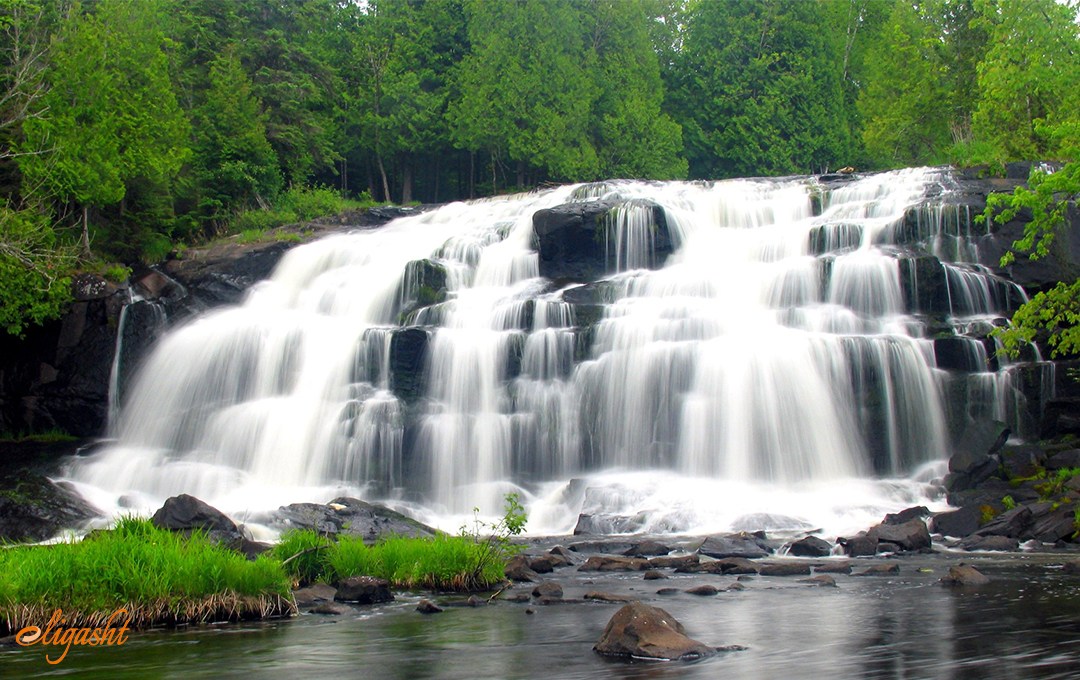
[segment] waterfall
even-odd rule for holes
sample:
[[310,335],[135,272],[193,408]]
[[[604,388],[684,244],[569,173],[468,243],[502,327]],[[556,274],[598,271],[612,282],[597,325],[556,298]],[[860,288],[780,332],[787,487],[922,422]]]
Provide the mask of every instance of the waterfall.
[[[970,213],[927,206],[928,191],[947,186],[947,170],[923,168],[856,177],[829,186],[812,177],[703,183],[611,181],[448,205],[376,228],[333,235],[289,251],[270,279],[254,286],[240,306],[209,313],[165,335],[136,378],[114,423],[117,444],[75,466],[70,477],[103,506],[151,507],[169,494],[190,493],[225,507],[266,510],[294,500],[324,500],[340,492],[397,500],[427,519],[450,524],[473,509],[496,515],[506,492],[524,493],[540,529],[567,531],[580,511],[625,516],[633,529],[681,531],[732,525],[749,511],[796,513],[817,527],[840,517],[927,498],[921,485],[895,481],[948,456],[953,412],[942,327],[960,343],[972,343],[976,370],[988,376],[990,355],[966,329],[1008,313],[1023,292],[976,264]],[[604,275],[595,281],[545,276],[534,215],[559,206],[600,212],[594,233],[576,247],[595,250]],[[1002,415],[1008,407],[1008,383],[969,383],[964,418]]]

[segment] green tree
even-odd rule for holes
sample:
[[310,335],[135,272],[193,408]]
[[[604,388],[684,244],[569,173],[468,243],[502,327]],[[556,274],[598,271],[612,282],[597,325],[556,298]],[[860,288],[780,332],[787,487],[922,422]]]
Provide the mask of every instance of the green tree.
[[[177,103],[168,76],[169,59],[166,50],[170,43],[158,27],[157,9],[152,4],[117,0],[104,0],[94,6],[94,13],[78,14],[67,22],[52,50],[52,66],[47,77],[51,88],[45,98],[50,115],[25,122],[26,150],[51,149],[51,153],[22,156],[20,166],[30,182],[45,185],[63,200],[76,203],[82,210],[84,252],[90,249],[89,209],[117,205],[122,215],[129,189],[138,182],[146,186],[167,187],[189,155],[188,124]],[[137,242],[126,245],[137,250]],[[117,233],[106,234],[116,240]]]
[[844,109],[842,44],[838,27],[830,22],[818,3],[799,0],[736,0],[698,4],[689,15],[672,94],[676,119],[683,127],[691,176],[705,178],[764,175],[821,171],[845,162],[851,152],[849,121]]

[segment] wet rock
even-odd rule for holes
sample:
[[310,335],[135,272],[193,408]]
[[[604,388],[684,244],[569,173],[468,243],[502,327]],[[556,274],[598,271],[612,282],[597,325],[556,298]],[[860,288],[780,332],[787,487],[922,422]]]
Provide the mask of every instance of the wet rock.
[[642,571],[647,570],[650,566],[648,561],[643,559],[618,556],[604,555],[595,555],[588,558],[585,563],[578,567],[578,571],[603,571],[607,572],[616,571]]
[[843,551],[850,557],[871,556],[876,554],[878,547],[878,540],[876,537],[864,536],[857,536],[855,537],[843,537],[838,539]]
[[504,568],[504,574],[508,579],[518,582],[532,582],[540,580],[540,576],[528,566],[528,558],[523,555],[515,555],[508,560]]
[[671,548],[659,542],[650,540],[647,540],[633,545],[630,549],[623,553],[625,556],[636,557],[641,557],[664,556],[671,552]]
[[961,565],[950,567],[948,575],[939,580],[939,584],[947,586],[974,586],[988,584],[991,580],[974,568],[968,565],[961,564]]
[[645,521],[645,517],[614,515],[598,515],[580,514],[574,530],[574,535],[601,535],[633,533],[640,530]]
[[671,587],[664,587],[666,588],[661,588],[656,591],[656,594],[665,596],[670,595],[674,595],[680,592],[677,588]]
[[208,532],[215,531],[240,534],[237,526],[229,517],[202,501],[190,495],[183,494],[166,500],[164,504],[151,518],[151,523],[158,528],[174,531],[189,531],[198,529]]
[[1080,574],[1080,560],[1076,560],[1065,563],[1063,566],[1063,573],[1071,575]]
[[574,565],[571,557],[572,553],[566,549],[560,546],[557,546],[546,553],[546,557],[550,559],[553,567],[557,569],[558,568]]
[[699,553],[696,552],[688,555],[678,556],[667,556],[653,557],[648,560],[651,567],[656,568],[679,568],[686,565],[697,564],[700,560]]
[[1002,422],[990,420],[982,420],[974,423],[966,429],[956,447],[957,452],[949,459],[949,471],[955,473],[965,473],[1004,447],[1011,433],[1010,429]]
[[542,556],[540,557],[535,557],[528,560],[528,567],[538,574],[545,574],[554,572],[555,560],[550,556]]
[[879,541],[878,546],[878,554],[891,554],[903,552],[903,550],[901,546],[895,543]]
[[786,576],[807,575],[811,574],[810,565],[803,563],[782,563],[780,564],[774,564],[764,565],[760,567],[759,572],[760,576]]
[[589,591],[584,596],[585,600],[605,602],[613,602],[617,603],[622,602],[630,602],[634,601],[634,598],[629,596],[603,592],[595,591]]
[[1077,530],[1075,523],[1075,508],[1071,505],[1064,505],[1055,510],[1051,509],[1041,516],[1037,517],[1028,533],[1037,540],[1046,543],[1055,543],[1060,540],[1066,540],[1073,536]]
[[747,588],[741,583],[737,582],[729,585],[725,590],[734,592],[738,591],[742,591]]
[[39,474],[25,469],[0,476],[0,541],[23,542],[36,542],[51,538],[61,531],[83,526],[87,520],[102,514],[72,490],[51,481]]
[[528,607],[524,610],[527,615],[534,615],[536,610],[532,607]]
[[1019,543],[1017,539],[1010,538],[1003,536],[971,536],[960,543],[959,547],[966,550],[999,551],[1016,551],[1019,547]]
[[850,575],[854,577],[871,576],[882,576],[896,574],[900,572],[900,566],[896,563],[890,564],[880,564],[872,565],[862,571],[853,573]]
[[532,596],[536,598],[552,598],[561,599],[563,596],[563,589],[559,584],[555,583],[546,582],[538,585],[532,590]]
[[310,586],[293,591],[293,596],[296,603],[299,607],[311,606],[321,602],[334,601],[337,590],[333,587],[323,583],[315,583]]
[[594,650],[601,655],[672,660],[679,659],[692,659],[715,654],[716,649],[686,636],[684,627],[667,612],[661,609],[633,601],[620,609],[610,620]]
[[1017,446],[1006,446],[997,454],[1001,460],[1001,466],[1009,479],[1032,477],[1043,467],[1046,460],[1046,453],[1041,447],[1034,445],[1021,445]]
[[836,561],[817,565],[813,568],[815,573],[828,574],[838,573],[839,574],[850,574],[852,570],[851,562],[846,561]]
[[309,610],[312,614],[329,615],[342,615],[351,612],[350,607],[331,601],[329,602],[321,602]]
[[835,580],[830,574],[821,574],[805,579],[801,579],[797,582],[822,587],[837,587]]
[[390,590],[390,584],[387,580],[369,576],[353,576],[341,580],[338,584],[334,599],[338,601],[349,602],[354,602],[358,604],[372,604],[392,601],[394,597]]
[[708,584],[704,584],[684,590],[689,594],[701,596],[711,596],[715,595],[720,591],[715,586]]
[[900,524],[893,525],[887,524],[880,524],[873,527],[867,532],[867,537],[883,542],[895,543],[904,551],[913,551],[931,547],[932,544],[930,534],[926,525],[920,518]]
[[643,576],[644,580],[659,580],[668,578],[665,574],[657,570],[651,569],[645,572]]
[[390,388],[393,393],[407,404],[416,404],[424,394],[425,359],[430,341],[430,333],[424,328],[411,327],[393,330],[390,345],[389,366]]
[[531,597],[529,593],[517,593],[509,597],[505,598],[506,601],[516,603],[527,603],[531,602]]
[[1067,468],[1080,468],[1080,449],[1071,449],[1054,454],[1045,461],[1045,467],[1048,473],[1056,472],[1057,470]]
[[676,569],[676,573],[707,573],[731,575],[744,574],[757,574],[759,567],[753,562],[745,558],[732,557],[724,559],[685,565]]
[[422,599],[417,606],[415,610],[423,614],[432,614],[444,612],[444,609],[427,599]]
[[964,506],[957,510],[934,515],[931,520],[931,528],[936,533],[957,538],[963,538],[975,533],[980,527],[980,522],[982,514],[979,506],[973,504]]
[[751,535],[745,534],[735,534],[731,535],[715,535],[707,537],[699,549],[700,554],[718,559],[737,557],[751,559],[764,557],[770,553],[759,544],[759,539]]
[[927,517],[931,514],[928,508],[924,506],[917,506],[906,509],[894,514],[887,514],[884,519],[883,524],[890,525],[902,525],[914,520],[921,520]]
[[737,582],[748,582],[754,580],[754,577],[749,575],[739,575],[736,579]]
[[560,556],[569,559],[573,556],[573,553],[568,549],[562,546],[555,546],[548,551],[548,555],[556,556]]
[[1012,538],[1019,538],[1032,525],[1033,517],[1031,509],[1027,506],[1022,505],[1002,513],[993,519],[976,532],[976,536],[988,536],[992,535],[1005,536]]
[[822,557],[827,556],[831,553],[832,545],[826,541],[814,536],[808,536],[792,543],[787,554],[794,556],[807,557]]
[[591,540],[572,543],[569,547],[569,550],[575,553],[588,553],[619,554],[629,550],[632,544],[628,541],[604,540]]
[[486,606],[487,602],[485,599],[481,598],[476,595],[470,595],[464,603],[464,606],[471,607],[475,607]]
[[437,530],[381,505],[369,503],[354,498],[338,497],[327,504],[299,503],[281,507],[277,513],[278,522],[286,528],[296,528],[313,529],[322,534],[359,536],[366,542],[374,542],[389,535],[423,538],[437,536]]
[[791,516],[768,513],[753,513],[737,517],[731,524],[732,531],[741,534],[749,533],[764,537],[764,532],[773,531],[794,531],[807,532],[813,529],[813,525],[803,520]]

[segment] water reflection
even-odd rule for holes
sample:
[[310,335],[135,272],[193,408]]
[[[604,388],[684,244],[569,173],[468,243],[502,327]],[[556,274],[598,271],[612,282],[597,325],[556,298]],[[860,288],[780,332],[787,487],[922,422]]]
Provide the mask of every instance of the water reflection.
[[[1080,579],[1061,574],[1059,558],[1033,558],[1027,564],[1009,556],[968,559],[993,579],[992,585],[975,591],[953,591],[934,584],[956,557],[931,556],[902,562],[901,574],[875,578],[837,577],[838,588],[807,587],[794,579],[756,578],[742,591],[705,598],[684,594],[666,597],[654,595],[658,586],[635,575],[604,575],[585,583],[568,574],[562,580],[567,598],[578,598],[591,589],[635,595],[670,612],[683,623],[690,635],[710,645],[742,644],[750,649],[694,663],[619,662],[602,659],[590,650],[617,606],[591,603],[536,606],[536,614],[526,615],[524,605],[508,604],[479,608],[449,607],[444,615],[424,616],[412,611],[419,596],[405,596],[392,605],[339,617],[306,615],[290,621],[137,634],[124,647],[74,649],[60,666],[49,666],[38,648],[0,650],[0,677],[157,678],[318,678],[355,677],[376,680],[507,678],[590,678],[637,679],[730,677],[745,680],[812,678],[903,680],[925,678],[954,680],[1076,678],[1080,657]],[[706,582],[725,588],[734,578],[677,575],[661,584],[682,589]]]

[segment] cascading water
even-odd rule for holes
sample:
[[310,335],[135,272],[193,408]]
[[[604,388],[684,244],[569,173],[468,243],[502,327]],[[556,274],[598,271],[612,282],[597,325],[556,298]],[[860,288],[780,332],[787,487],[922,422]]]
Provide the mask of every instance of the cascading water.
[[[807,523],[839,532],[926,497],[917,472],[947,456],[950,438],[948,373],[939,368],[934,323],[957,328],[1005,314],[1023,292],[977,265],[977,237],[957,210],[923,206],[928,189],[948,184],[945,170],[915,169],[852,179],[830,189],[813,178],[695,183],[606,182],[446,206],[375,229],[328,237],[288,252],[271,279],[252,288],[243,306],[207,314],[165,336],[141,371],[112,427],[118,444],[73,468],[72,477],[101,506],[149,508],[170,494],[191,493],[232,512],[266,510],[292,501],[324,500],[343,492],[407,503],[421,517],[452,529],[474,507],[495,515],[507,491],[525,491],[535,531],[568,531],[581,512],[611,531],[744,529],[745,518],[771,512],[772,522]],[[598,281],[568,281],[541,276],[544,245],[533,226],[536,212],[562,205],[606,207],[591,238],[605,273]],[[967,389],[974,402],[963,417],[985,416],[988,389],[1003,404],[1009,388],[996,383]],[[978,339],[952,337],[972,358],[975,372],[990,377],[987,350]]]

